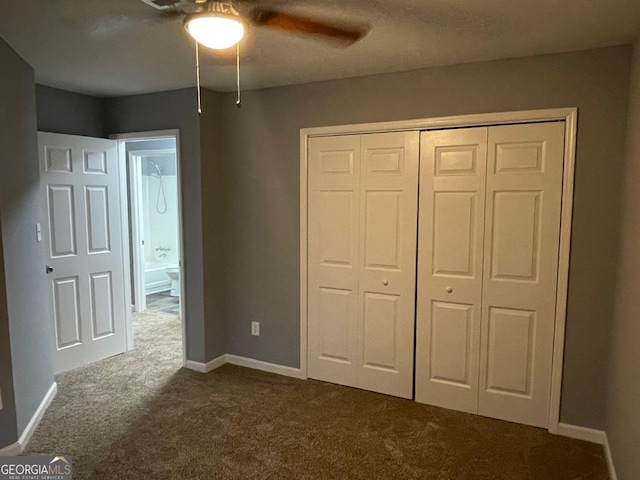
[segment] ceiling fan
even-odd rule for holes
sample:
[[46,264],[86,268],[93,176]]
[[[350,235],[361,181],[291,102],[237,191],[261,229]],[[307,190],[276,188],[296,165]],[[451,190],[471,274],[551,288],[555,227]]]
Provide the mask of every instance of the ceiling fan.
[[172,17],[183,16],[185,28],[200,44],[213,49],[225,49],[235,45],[241,40],[247,27],[263,27],[296,34],[310,36],[330,42],[337,46],[348,47],[366,35],[368,27],[362,24],[321,21],[261,6],[262,0],[242,0],[228,1],[206,0],[141,0],[145,3],[161,11],[164,15]]
[[307,35],[333,42],[337,46],[348,47],[367,34],[368,29],[365,25],[331,23],[288,13],[260,6],[263,0],[239,0],[229,1],[207,0],[141,0],[145,3],[159,10],[167,17],[183,16],[185,29],[196,41],[196,65],[198,113],[202,113],[199,45],[214,49],[221,50],[236,46],[237,98],[236,104],[239,108],[241,104],[240,75],[240,41],[244,35],[247,25],[270,28],[292,33]]

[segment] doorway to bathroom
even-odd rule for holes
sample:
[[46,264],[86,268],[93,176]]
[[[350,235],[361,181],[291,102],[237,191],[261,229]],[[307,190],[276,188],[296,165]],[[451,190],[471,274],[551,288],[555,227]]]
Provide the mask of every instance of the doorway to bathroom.
[[130,260],[130,287],[133,314],[129,330],[132,344],[142,330],[159,335],[159,340],[165,337],[176,337],[182,335],[184,348],[184,275],[182,269],[183,251],[179,135],[178,131],[118,135],[119,148],[122,170],[126,175],[126,189]]
[[180,277],[180,245],[176,146],[174,139],[156,139],[127,142],[129,165],[130,216],[131,220],[134,303],[136,311],[159,311],[179,315],[181,294]]

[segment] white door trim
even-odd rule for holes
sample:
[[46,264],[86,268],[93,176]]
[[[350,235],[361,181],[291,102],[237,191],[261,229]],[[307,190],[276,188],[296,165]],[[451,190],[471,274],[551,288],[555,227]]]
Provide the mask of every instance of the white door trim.
[[146,310],[146,297],[144,289],[144,271],[142,265],[141,251],[140,245],[142,236],[140,226],[144,221],[140,210],[141,198],[141,194],[139,186],[141,181],[141,169],[140,158],[130,152],[127,159],[129,176],[129,184],[131,223],[131,256],[133,264],[131,270],[133,273],[132,279],[133,287],[133,305],[137,312]]
[[[182,333],[183,366],[187,366],[186,325],[186,309],[184,300],[186,292],[185,284],[186,270],[184,257],[183,194],[182,189],[180,129],[175,129],[154,131],[126,133],[111,135],[111,139],[118,140],[118,151],[121,164],[121,172],[126,171],[127,157],[125,147],[125,141],[147,140],[152,139],[175,138],[176,142],[176,152],[178,195],[178,212],[180,247],[180,259],[181,263],[180,282],[181,293],[180,302]],[[126,244],[125,255],[126,266],[125,277],[130,282],[130,254],[128,238],[129,233],[128,220],[128,199],[126,193],[126,182],[120,182],[124,185],[123,208],[127,215],[123,215],[123,230],[128,236],[123,238],[123,243]],[[130,312],[127,319],[127,343],[129,350],[133,347],[133,334],[131,317]],[[131,287],[130,283],[125,283],[127,290],[126,295],[131,306]]]
[[130,273],[131,269],[129,235],[127,181],[127,169],[126,160],[122,154],[124,147],[119,142],[117,149],[120,193],[121,225],[121,239],[123,256],[124,286],[125,290],[124,294],[125,302],[125,337],[126,343],[125,347],[127,352],[133,350],[132,313],[131,282]]
[[478,114],[387,122],[308,128],[300,129],[300,363],[301,377],[307,378],[307,320],[308,306],[307,291],[308,221],[308,183],[307,142],[310,137],[388,132],[393,131],[426,130],[493,125],[527,123],[550,121],[565,121],[565,146],[558,278],[556,304],[553,362],[549,418],[549,433],[558,434],[562,382],[569,270],[569,261],[573,204],[576,140],[577,134],[577,108],[554,109]]

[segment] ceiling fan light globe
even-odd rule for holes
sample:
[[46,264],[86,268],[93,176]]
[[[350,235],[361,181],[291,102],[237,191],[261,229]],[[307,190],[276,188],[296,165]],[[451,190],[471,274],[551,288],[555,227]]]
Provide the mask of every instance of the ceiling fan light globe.
[[203,46],[213,49],[225,49],[233,46],[239,42],[244,36],[245,27],[242,22],[231,17],[212,14],[206,15],[197,15],[187,20],[185,26],[190,35]]

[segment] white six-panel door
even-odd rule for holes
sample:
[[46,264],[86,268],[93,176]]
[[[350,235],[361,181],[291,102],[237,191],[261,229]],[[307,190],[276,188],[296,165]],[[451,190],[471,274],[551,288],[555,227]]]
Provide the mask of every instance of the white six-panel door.
[[484,252],[482,334],[480,366],[479,414],[541,427],[548,427],[553,348],[560,228],[564,141],[564,122],[493,127],[489,129]]
[[416,131],[352,136],[313,138],[309,140],[309,248],[308,377],[407,398],[411,398],[413,391],[413,372],[418,164],[419,135]]
[[548,426],[558,263],[564,141],[564,123],[558,122],[430,132],[423,132],[422,139],[420,217],[416,377],[416,399],[422,402],[541,427]]
[[55,372],[59,373],[124,352],[126,348],[125,331],[125,308],[123,253],[121,233],[120,192],[116,141],[46,133],[38,133],[42,197],[46,220],[43,230],[48,265],[54,269],[48,274],[49,312],[55,333]]
[[369,390],[412,399],[413,389],[415,311],[415,286],[418,194],[419,132],[403,132],[365,135],[361,136],[362,157],[360,190],[359,281],[359,319],[360,337],[358,357],[360,362],[358,387]]
[[419,251],[416,359],[417,368],[416,387],[416,401],[473,413],[477,413],[480,343],[484,217],[486,170],[487,128],[470,128],[466,129],[423,132],[421,144]]
[[314,138],[309,140],[309,180],[308,225],[309,232],[308,267],[308,361],[308,377],[351,386],[357,386],[358,370],[359,279],[360,179],[360,136],[345,136],[341,137]]

